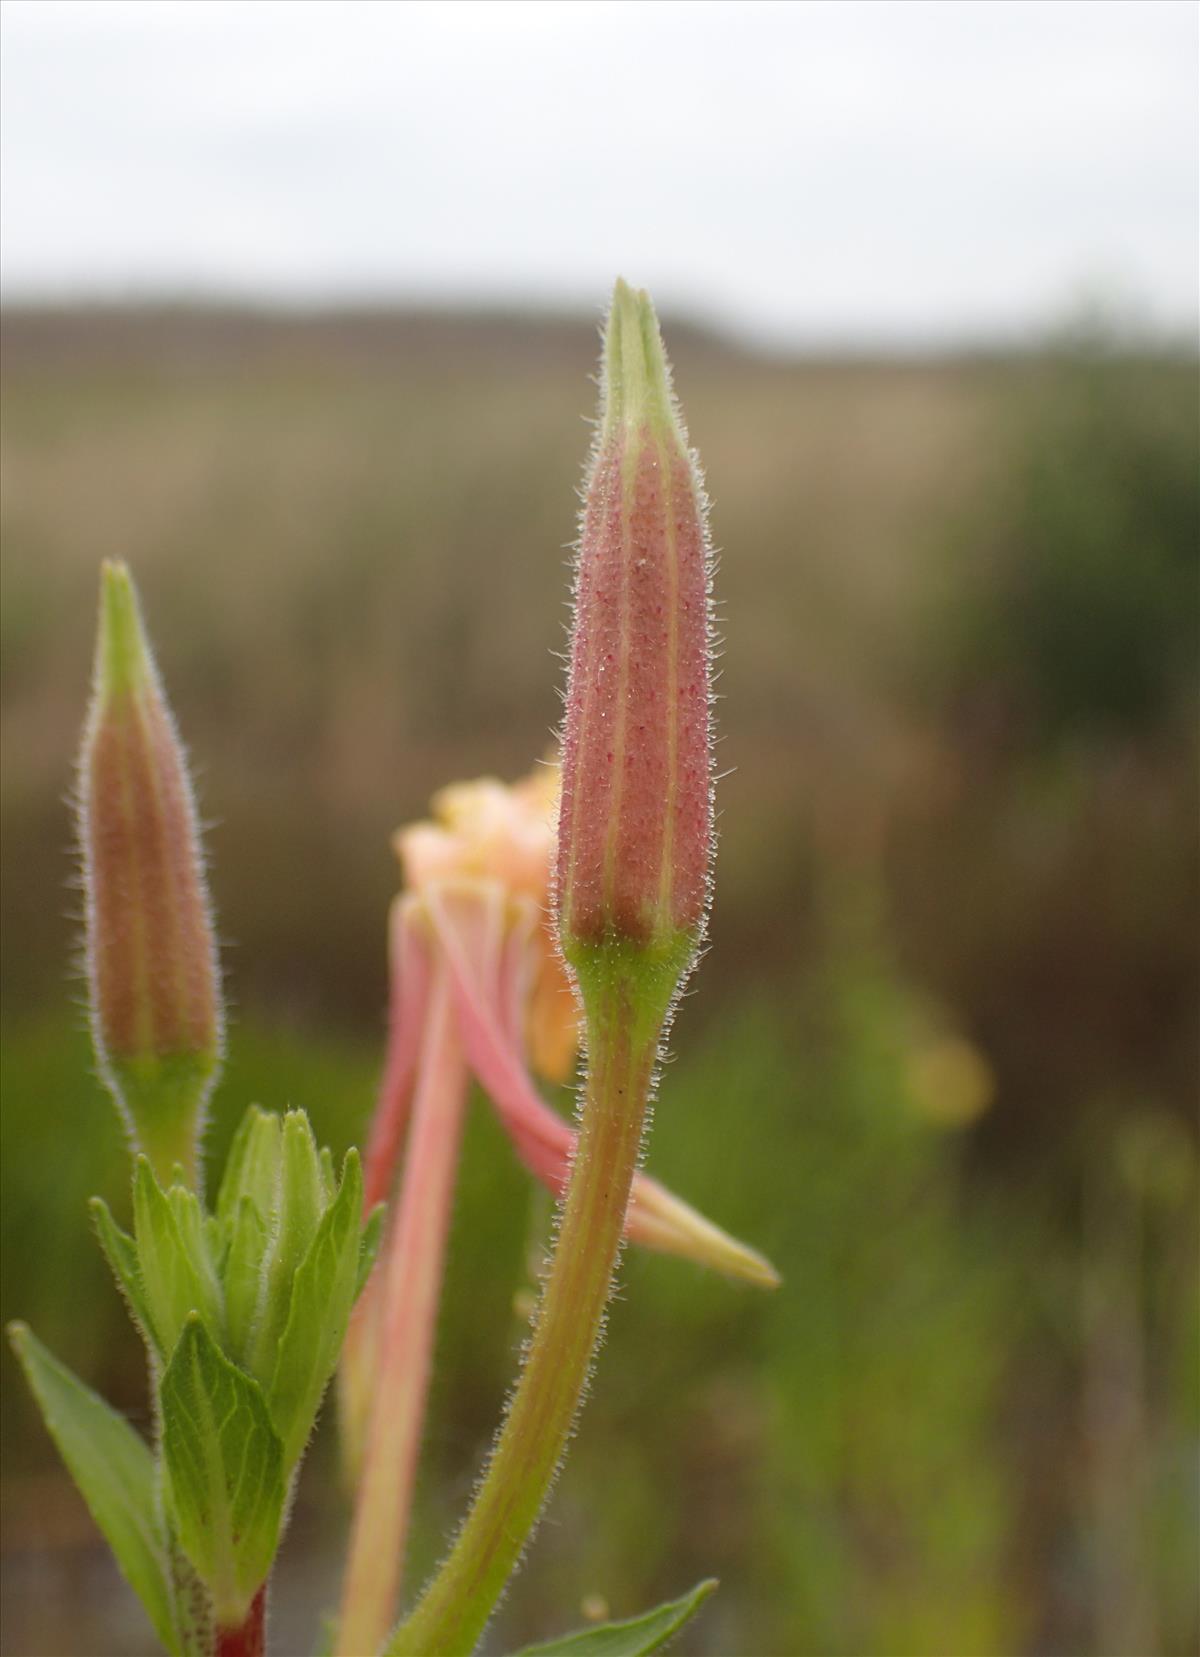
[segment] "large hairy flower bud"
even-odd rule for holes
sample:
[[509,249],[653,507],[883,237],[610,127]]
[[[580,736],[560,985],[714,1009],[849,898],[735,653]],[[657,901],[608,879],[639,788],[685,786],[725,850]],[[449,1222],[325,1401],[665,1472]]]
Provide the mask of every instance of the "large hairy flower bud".
[[557,879],[562,938],[567,957],[577,966],[593,949],[615,946],[669,959],[677,976],[689,964],[704,925],[712,844],[710,691],[710,556],[702,482],[679,413],[653,307],[647,295],[618,281],[606,330],[600,426],[586,489],[577,566],[574,621],[563,740],[563,781]]
[[195,807],[182,751],[144,630],[134,586],[123,563],[104,564],[93,692],[80,761],[79,798],[86,915],[86,947],[93,1034],[99,1066],[138,1147],[144,1150],[164,1183],[178,1163],[194,1181],[205,1105],[221,1060],[222,1014],[215,940],[205,886]]

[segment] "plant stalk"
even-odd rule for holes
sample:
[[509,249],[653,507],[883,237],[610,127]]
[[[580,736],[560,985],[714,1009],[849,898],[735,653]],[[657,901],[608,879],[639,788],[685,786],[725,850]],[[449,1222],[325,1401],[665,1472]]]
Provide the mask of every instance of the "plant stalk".
[[372,1380],[374,1398],[357,1496],[337,1645],[338,1657],[361,1657],[378,1651],[395,1616],[428,1391],[445,1252],[468,1080],[455,1028],[449,983],[443,967],[433,985],[422,1049],[399,1203],[385,1267],[379,1361]]
[[661,1018],[647,1019],[631,978],[620,975],[604,982],[598,995],[589,999],[589,1062],[578,1148],[563,1210],[556,1249],[545,1281],[536,1325],[520,1378],[474,1503],[449,1555],[410,1617],[401,1625],[386,1648],[387,1657],[465,1657],[473,1650],[538,1520],[560,1461],[585,1389],[592,1359],[601,1335],[633,1177],[638,1163]]
[[217,1628],[214,1657],[265,1657],[266,1647],[265,1635],[267,1586],[265,1582],[255,1595],[244,1622],[236,1628]]

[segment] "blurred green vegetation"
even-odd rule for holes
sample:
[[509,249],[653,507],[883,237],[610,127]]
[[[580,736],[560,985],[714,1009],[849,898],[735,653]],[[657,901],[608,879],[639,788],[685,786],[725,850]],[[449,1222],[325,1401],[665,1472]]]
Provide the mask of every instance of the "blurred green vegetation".
[[[688,1649],[731,1657],[967,1657],[975,1653],[1184,1654],[1197,1645],[1196,919],[1197,419],[1195,362],[1126,357],[1098,337],[1012,361],[780,363],[746,357],[667,323],[679,387],[712,487],[724,618],[722,840],[712,950],[682,1011],[657,1113],[649,1163],[676,1189],[776,1259],[786,1285],[766,1298],[631,1251],[596,1386],[546,1524],[505,1607],[496,1649],[576,1623],[582,1596],[600,1592],[622,1616],[711,1572],[723,1580]],[[24,1316],[57,1352],[144,1422],[139,1349],[88,1233],[85,1197],[98,1191],[126,1213],[124,1152],[71,1001],[67,781],[87,686],[97,562],[108,554],[131,560],[172,699],[198,767],[235,1020],[210,1140],[214,1169],[244,1103],[303,1104],[335,1149],[362,1137],[379,1063],[390,830],[454,777],[524,772],[554,724],[565,573],[594,340],[586,325],[387,316],[313,319],[6,314],[0,610],[3,762],[3,1317]],[[480,1100],[468,1133],[410,1581],[433,1563],[488,1444],[522,1331],[512,1307],[549,1218]],[[49,1654],[32,1611],[92,1543],[11,1368],[4,1370],[5,1651]],[[327,1433],[304,1480],[281,1601],[337,1553],[343,1525]],[[89,1650],[131,1652],[139,1636],[113,1589]]]

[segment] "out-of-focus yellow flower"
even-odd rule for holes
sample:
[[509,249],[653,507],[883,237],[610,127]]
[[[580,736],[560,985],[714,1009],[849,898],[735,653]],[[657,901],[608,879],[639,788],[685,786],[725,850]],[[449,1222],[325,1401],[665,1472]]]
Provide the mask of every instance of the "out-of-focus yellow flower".
[[399,830],[392,840],[409,890],[417,892],[435,882],[474,880],[496,882],[511,898],[527,900],[536,907],[540,922],[534,953],[536,958],[525,1010],[525,1034],[531,1066],[549,1082],[562,1082],[569,1076],[579,1045],[578,1009],[559,952],[550,918],[550,878],[554,852],[561,775],[558,763],[546,762],[512,786],[489,777],[450,785],[432,797],[432,818]]
[[986,1059],[975,1046],[961,1036],[945,1035],[925,1043],[910,1056],[906,1069],[907,1091],[918,1114],[930,1122],[947,1127],[966,1126],[978,1119],[991,1105],[996,1089],[995,1075]]
[[[400,1207],[393,1202],[392,1237],[401,1242],[406,1198],[437,1183],[448,1205],[452,1180],[421,1162],[425,1143],[409,1118],[436,1107],[448,1158],[471,1072],[479,1080],[524,1165],[557,1196],[565,1188],[573,1153],[575,1130],[540,1094],[530,1070],[561,1083],[570,1071],[580,1040],[577,1007],[550,923],[550,896],[559,790],[559,767],[547,763],[511,787],[491,778],[453,785],[434,796],[431,819],[408,826],[393,837],[405,880],[390,913],[391,998],[387,1057],[364,1165],[365,1209],[391,1198],[402,1165]],[[677,1255],[763,1288],[780,1281],[768,1260],[712,1223],[643,1171],[636,1174],[625,1222],[627,1235],[638,1244]],[[343,1444],[349,1468],[360,1466],[380,1358],[381,1289],[379,1271],[359,1302],[343,1354],[341,1386]],[[390,1245],[381,1267],[404,1274],[413,1267],[389,1261]],[[430,1229],[444,1236],[448,1211]],[[429,1053],[441,1050],[441,1063],[433,1065]],[[431,1104],[430,1077],[439,1096]]]
[[[579,1045],[579,1013],[550,920],[550,891],[556,842],[560,779],[558,765],[549,761],[512,786],[489,778],[447,786],[433,798],[431,818],[398,830],[393,842],[404,874],[404,889],[394,902],[391,919],[392,1007],[388,1059],[364,1168],[367,1205],[387,1199],[401,1152],[411,1098],[420,1085],[422,1043],[433,983],[440,972],[448,974],[457,1041],[526,1166],[557,1195],[565,1187],[574,1143],[573,1127],[537,1091],[530,1068],[552,1082],[565,1080]],[[632,1241],[684,1257],[760,1286],[774,1286],[779,1280],[767,1260],[714,1225],[648,1175],[636,1174],[625,1226]]]

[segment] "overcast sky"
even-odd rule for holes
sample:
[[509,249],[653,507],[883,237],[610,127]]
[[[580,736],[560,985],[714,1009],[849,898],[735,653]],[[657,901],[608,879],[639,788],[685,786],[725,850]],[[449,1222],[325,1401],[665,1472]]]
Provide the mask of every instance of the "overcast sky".
[[931,4],[546,0],[420,3],[365,0],[3,0],[0,272],[6,297],[215,293],[286,299],[499,299],[599,306],[618,270],[670,305],[773,340],[942,342],[1039,330],[1087,299],[1102,300],[1157,328],[1195,330],[1198,304],[1198,9],[1192,0],[937,0]]

